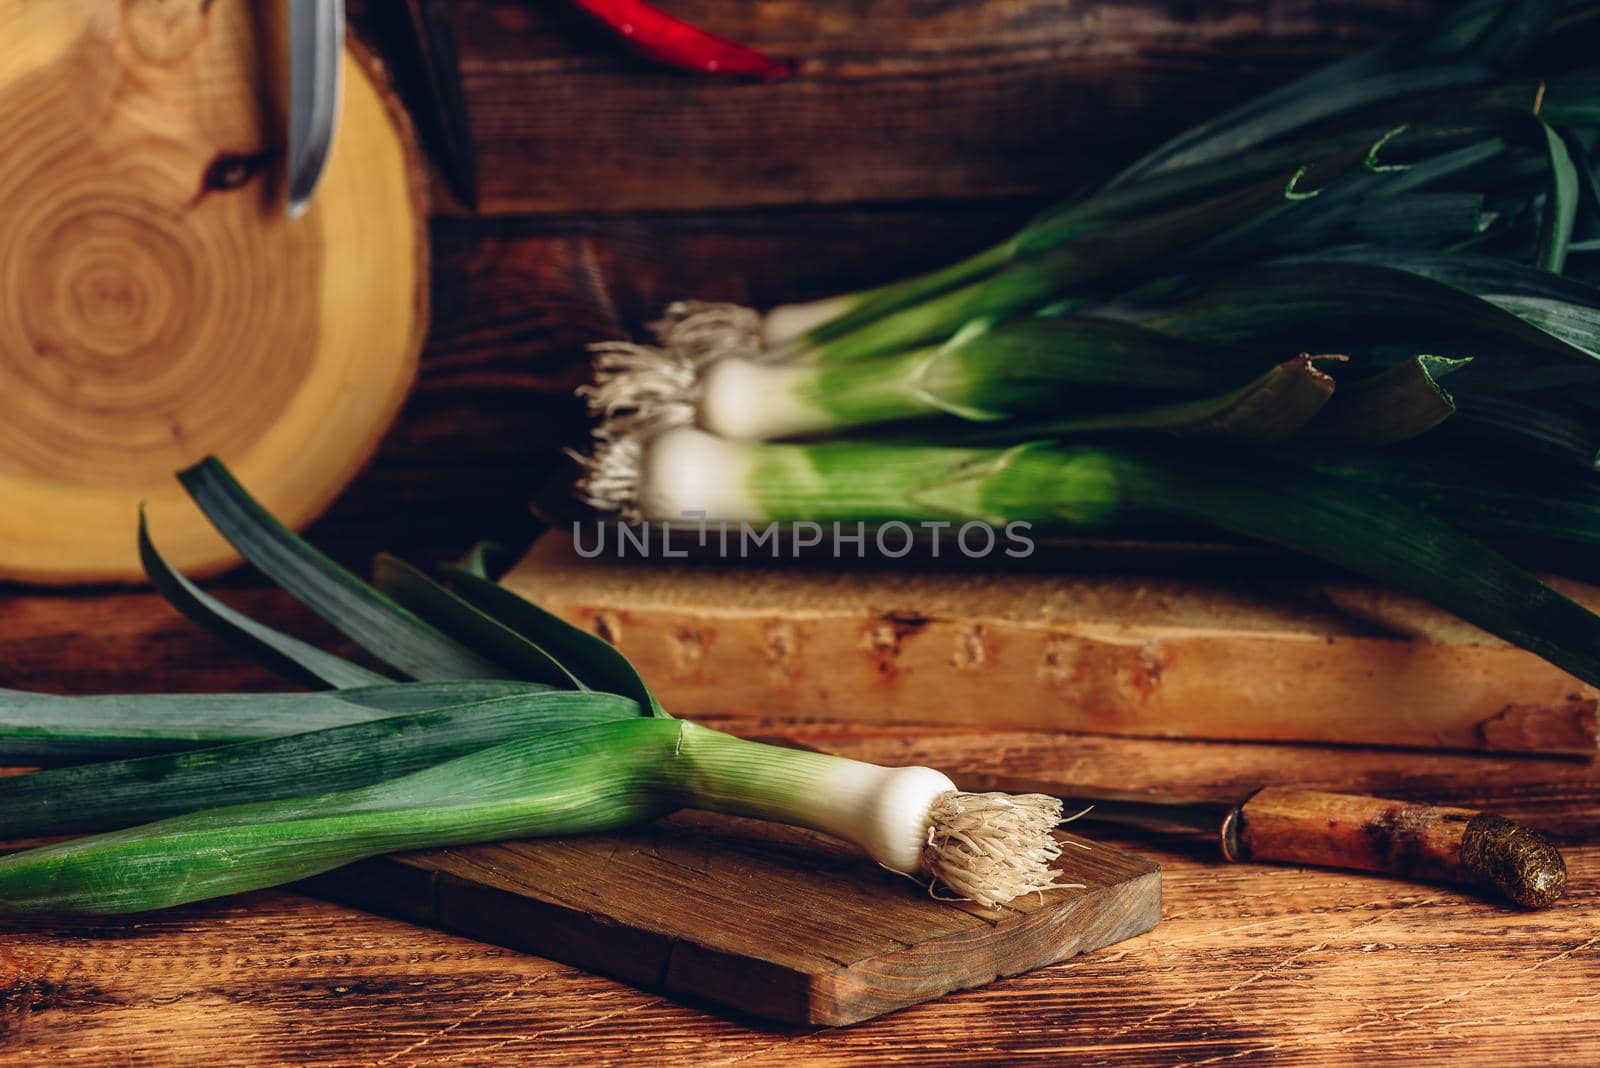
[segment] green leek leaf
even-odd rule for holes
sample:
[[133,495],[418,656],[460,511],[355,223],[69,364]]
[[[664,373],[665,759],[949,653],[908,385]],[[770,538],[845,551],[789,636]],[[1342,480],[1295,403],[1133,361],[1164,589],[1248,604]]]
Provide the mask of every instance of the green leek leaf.
[[0,758],[19,763],[77,763],[182,751],[297,733],[471,702],[548,690],[536,683],[465,681],[444,683],[403,683],[308,693],[120,695],[62,696],[0,689]]
[[1559,395],[1534,394],[1513,396],[1467,393],[1459,398],[1460,415],[1459,429],[1472,435],[1517,446],[1590,470],[1600,470],[1600,420],[1575,401]]
[[[1246,381],[1260,372],[1266,361],[1249,353],[1189,341],[1116,320],[1066,315],[1019,317],[987,330],[964,333],[930,354],[910,358],[916,367],[914,391],[939,410],[971,418],[970,412],[989,419],[1023,415],[1046,415],[1104,407],[1105,397],[1136,393],[1175,396],[1204,396],[1216,392],[1219,384]],[[852,379],[871,373],[875,364],[900,358],[894,355],[847,362],[825,371],[824,401],[846,392]]]
[[[1592,381],[1600,366],[1600,351],[1571,339],[1583,335],[1582,322],[1570,324],[1569,308],[1518,307],[1516,314],[1491,301],[1412,272],[1370,263],[1344,262],[1331,258],[1286,260],[1243,270],[1216,281],[1200,280],[1186,287],[1177,297],[1151,292],[1137,302],[1101,308],[1097,312],[1184,337],[1218,344],[1298,346],[1305,337],[1315,337],[1320,345],[1358,354],[1373,346],[1405,346],[1413,351],[1447,345],[1472,352],[1474,363],[1456,373],[1463,385],[1468,381],[1511,391],[1564,387]],[[1154,296],[1154,306],[1138,306]]]
[[1072,241],[1015,261],[989,277],[880,318],[805,352],[805,357],[820,362],[845,361],[947,340],[973,319],[1000,319],[1043,306],[1075,285],[1104,282],[1119,275],[1147,273],[1168,268],[1174,249],[1185,249],[1297,194],[1296,189],[1315,189],[1334,176],[1359,164],[1366,151],[1359,149],[1297,169],[1216,198],[1110,228],[1093,230]]
[[1332,455],[1320,451],[1305,453],[1301,458],[1323,472],[1411,502],[1483,537],[1600,545],[1600,478],[1574,478],[1569,470],[1546,471],[1506,456],[1505,451],[1504,450],[1428,449],[1419,454],[1388,451],[1382,454]]
[[1313,72],[1281,88],[1262,95],[1176,137],[1128,167],[1109,183],[1114,188],[1148,176],[1149,172],[1165,168],[1173,157],[1237,129],[1291,127],[1300,122],[1293,117],[1305,102],[1355,84],[1370,84],[1374,79],[1418,66],[1465,60],[1469,48],[1504,15],[1506,0],[1475,0],[1448,13],[1438,24],[1410,37],[1373,48]]
[[1420,509],[1348,482],[1234,451],[1209,457],[1170,451],[1114,454],[1118,483],[1130,497],[1166,517],[1204,524],[1322,558],[1365,576],[1417,594],[1487,630],[1532,651],[1588,683],[1600,683],[1600,618],[1541,582],[1480,542]]
[[1453,90],[1489,82],[1497,73],[1492,67],[1471,63],[1383,73],[1328,86],[1320,91],[1296,96],[1274,110],[1265,110],[1241,121],[1229,116],[1197,127],[1121,172],[1111,183],[1112,188],[1129,181],[1211,161],[1249,149],[1321,121],[1432,90]]
[[505,546],[497,542],[485,540],[475,543],[461,559],[453,566],[482,578],[494,579],[506,572],[515,560]]
[[560,660],[538,644],[486,614],[410,565],[388,554],[381,554],[375,562],[374,583],[377,589],[441,630],[498,663],[511,667],[519,677],[544,682],[565,689],[585,689],[590,688]]
[[1408,440],[1436,427],[1455,412],[1455,405],[1449,393],[1437,383],[1439,378],[1470,363],[1470,359],[1459,359],[1422,354],[1405,361],[1368,380],[1342,384],[1327,406],[1306,427],[1302,439],[1361,446],[1377,446]]
[[462,568],[445,568],[446,576],[455,592],[478,609],[527,639],[551,650],[589,687],[627,696],[654,715],[663,717],[667,714],[630,661],[608,641],[573,625],[484,577]]
[[1381,250],[1367,248],[1330,251],[1319,257],[1322,261],[1367,262],[1413,273],[1478,297],[1502,311],[1509,312],[1576,351],[1594,355],[1600,354],[1600,287],[1579,279],[1559,276],[1531,266],[1489,257],[1410,250]]
[[1549,155],[1550,179],[1539,236],[1538,262],[1545,270],[1559,274],[1563,272],[1577,217],[1580,189],[1576,167],[1564,141],[1557,131],[1546,123],[1541,123]]
[[637,717],[637,704],[617,695],[543,692],[503,697],[267,739],[167,755],[57,769],[0,778],[0,837],[12,838],[89,832],[127,826],[226,804],[312,795],[364,786],[403,775],[518,738]]
[[1116,431],[1159,431],[1182,437],[1227,439],[1241,442],[1268,443],[1288,440],[1311,421],[1335,393],[1335,380],[1316,365],[1320,362],[1342,361],[1345,357],[1301,355],[1271,368],[1255,380],[1220,396],[1151,408],[1061,420],[1003,425],[987,436],[961,436],[961,442],[1006,440],[1011,442],[1070,437]]
[[209,595],[170,565],[161,555],[150,538],[145,511],[140,508],[138,546],[144,571],[157,591],[183,615],[215,635],[232,644],[284,677],[311,687],[362,687],[391,681],[387,677],[266,626]]
[[[1592,127],[1600,125],[1600,67],[1589,66],[1584,69],[1566,72],[1548,80],[1539,115],[1547,123],[1555,127]],[[1593,56],[1592,50],[1588,58],[1592,64]]]
[[[294,881],[378,854],[511,838],[611,830],[668,812],[677,804],[674,794],[657,786],[671,768],[681,722],[638,718],[567,730],[530,734],[407,775],[348,790],[209,809],[127,829],[84,837],[0,857],[0,899],[8,916],[30,913],[119,913],[155,909]],[[553,695],[594,701],[605,695]]]
[[513,673],[444,634],[318,552],[269,514],[237,483],[221,463],[212,457],[181,473],[179,479],[206,516],[240,553],[272,580],[373,655],[414,679],[425,680],[515,677]]
[[1466,51],[1468,58],[1505,68],[1520,62],[1533,52],[1542,37],[1549,29],[1558,5],[1552,0],[1511,0]]
[[1579,203],[1580,213],[1586,213],[1595,231],[1600,232],[1600,164],[1595,161],[1592,150],[1586,146],[1583,139],[1573,130],[1563,130],[1562,138],[1574,165],[1579,186]]

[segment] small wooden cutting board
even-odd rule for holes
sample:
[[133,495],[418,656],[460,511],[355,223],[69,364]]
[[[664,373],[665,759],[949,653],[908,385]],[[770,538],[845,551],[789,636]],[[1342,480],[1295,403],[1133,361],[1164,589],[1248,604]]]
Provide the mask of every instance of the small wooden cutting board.
[[923,887],[873,864],[842,843],[813,832],[733,817],[686,811],[647,827],[616,834],[502,843],[374,859],[312,880],[306,888],[326,898],[562,961],[679,998],[778,1021],[817,1025],[850,1024],[1105,946],[1151,929],[1160,917],[1160,870],[1152,861],[1073,836],[1058,863],[1064,881],[1084,886],[1028,896],[998,910],[932,899]]

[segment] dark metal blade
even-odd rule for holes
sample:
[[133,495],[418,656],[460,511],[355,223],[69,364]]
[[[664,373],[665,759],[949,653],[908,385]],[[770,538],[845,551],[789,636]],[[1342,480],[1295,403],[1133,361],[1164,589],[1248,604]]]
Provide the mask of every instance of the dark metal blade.
[[427,139],[440,172],[452,194],[469,209],[477,210],[478,198],[475,152],[461,79],[458,54],[447,0],[407,0],[423,76],[426,82],[423,105],[428,113],[422,117],[429,127]]
[[[977,793],[998,792],[1017,794],[1042,794],[1062,799],[1067,817],[1088,809],[1079,819],[1085,822],[1105,823],[1159,831],[1199,832],[1214,836],[1223,835],[1228,821],[1245,798],[1235,802],[1191,798],[1138,791],[1123,791],[1029,779],[1014,776],[977,773],[956,773],[949,776],[960,790]],[[825,751],[782,736],[753,736],[752,741],[815,752]]]
[[341,107],[345,21],[344,0],[289,0],[290,102],[288,149],[288,214],[292,219],[305,212],[330,156]]
[[1150,830],[1199,832],[1214,836],[1220,834],[1228,817],[1237,807],[1235,803],[1139,792],[1122,791],[1025,779],[1011,776],[957,773],[951,777],[960,789],[972,792],[1038,793],[1061,798],[1068,816],[1086,809],[1081,821],[1131,826]]

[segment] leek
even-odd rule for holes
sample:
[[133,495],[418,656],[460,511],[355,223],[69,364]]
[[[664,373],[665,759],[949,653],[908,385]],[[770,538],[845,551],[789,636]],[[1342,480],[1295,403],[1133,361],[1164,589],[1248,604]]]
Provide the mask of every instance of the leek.
[[59,763],[134,757],[240,743],[507,697],[541,692],[549,688],[539,684],[501,681],[394,684],[316,693],[266,694],[198,694],[59,696],[0,689],[0,758],[21,763],[44,762]]
[[[1023,895],[1067,886],[1049,868],[1061,851],[1051,832],[1063,815],[1055,797],[960,792],[944,774],[924,767],[887,768],[829,755],[744,741],[667,715],[618,651],[463,568],[452,572],[460,594],[391,558],[380,566],[380,590],[341,568],[275,521],[213,459],[181,474],[181,481],[219,530],[267,574],[370,652],[415,679],[433,679],[457,669],[470,679],[303,695],[307,726],[365,701],[424,710],[196,751],[38,772],[0,782],[0,828],[14,834],[120,828],[0,857],[0,913],[117,913],[155,909],[279,884],[382,853],[516,837],[616,830],[686,806],[811,828],[852,842],[881,865],[990,907]],[[205,596],[161,559],[144,529],[145,559],[177,602],[242,634],[263,660],[298,678],[329,665]],[[196,735],[226,729],[227,710],[250,699],[170,699],[162,715],[194,717]],[[549,679],[558,688],[471,678],[517,668]],[[483,691],[487,698],[453,706],[429,705],[460,687]],[[35,715],[50,716],[66,699],[26,695]]]
[[833,756],[745,741],[681,720],[652,717],[524,737],[371,786],[313,796],[210,809],[132,828],[23,851],[0,859],[0,908],[6,913],[122,913],[162,908],[306,878],[381,853],[500,839],[616,830],[687,807],[791,823],[852,842],[887,869],[929,879],[987,907],[1062,886],[1047,868],[1061,851],[1048,832],[1061,820],[1061,802],[1056,798],[959,793],[945,775],[926,767],[886,768]]
[[310,724],[297,733],[173,754],[55,769],[27,775],[0,778],[0,838],[85,832],[118,827],[236,802],[299,796],[383,781],[525,735],[639,716],[636,703],[612,694],[533,692],[319,729]]
[[[600,424],[578,488],[590,505],[630,515],[678,520],[686,510],[741,520],[901,522],[998,518],[1093,530],[1218,528],[1301,551],[1426,597],[1594,681],[1594,618],[1456,528],[1582,543],[1600,450],[1594,427],[1600,380],[1600,180],[1600,72],[1586,43],[1600,23],[1600,0],[1475,0],[1421,34],[1339,62],[1159,145],[1099,188],[1063,201],[991,249],[913,279],[769,311],[680,303],[658,327],[655,343],[596,345],[595,383],[583,390]],[[1435,441],[1504,444],[1508,463],[1527,470],[1524,515],[1517,516],[1517,484],[1461,469],[1408,490],[1397,475]],[[796,438],[809,444],[783,448],[756,444]]]
[[678,520],[688,513],[716,521],[762,523],[804,520],[822,523],[977,522],[995,526],[1023,523],[1098,530],[1123,525],[1174,522],[1203,525],[1298,550],[1421,596],[1547,659],[1587,682],[1600,684],[1600,618],[1497,553],[1428,513],[1358,485],[1238,449],[1226,454],[1226,464],[1192,447],[1181,454],[1151,449],[1035,442],[1003,447],[956,447],[858,442],[787,444],[730,442],[691,428],[675,428],[649,438],[615,442],[599,451],[584,485],[591,504],[635,519]]
[[981,422],[1073,411],[1091,412],[1113,398],[1141,393],[1194,398],[1214,389],[1219,378],[1243,382],[1272,362],[1221,346],[1193,342],[1103,317],[1023,318],[986,328],[981,323],[943,345],[840,363],[770,363],[734,356],[697,366],[672,349],[614,344],[598,357],[596,383],[584,390],[595,410],[608,419],[608,434],[638,433],[675,425],[695,425],[736,440],[761,440],[826,434],[945,415]]

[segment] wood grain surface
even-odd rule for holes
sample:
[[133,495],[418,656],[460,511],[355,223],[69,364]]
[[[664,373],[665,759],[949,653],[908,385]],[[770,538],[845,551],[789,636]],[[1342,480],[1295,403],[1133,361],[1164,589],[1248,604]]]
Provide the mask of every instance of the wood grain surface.
[[[504,579],[505,585],[622,648],[669,707],[685,714],[735,715],[750,709],[794,717],[1047,728],[1168,737],[1326,742],[1589,753],[1596,750],[1596,690],[1546,662],[1413,598],[1362,587],[1209,577],[1052,573],[1001,556],[959,568],[851,562],[775,560],[773,548],[752,550],[748,560],[642,560],[605,524],[548,533]],[[1590,605],[1600,605],[1600,589],[1563,581],[1562,589]]]
[[1064,855],[1052,866],[1072,888],[1024,897],[998,909],[938,900],[825,835],[748,820],[687,811],[639,830],[571,839],[491,844],[377,859],[313,880],[312,894],[551,958],[683,1000],[772,1021],[842,1026],[1108,946],[1154,927],[1160,915],[1160,873],[1152,862],[1105,845],[1063,835]]
[[[493,213],[623,212],[1058,193],[1103,176],[1116,164],[1202,118],[1362,44],[1397,35],[1448,5],[1441,0],[1373,0],[1310,4],[1295,0],[1210,0],[1206,3],[1050,0],[754,0],[663,0],[663,8],[803,65],[793,80],[763,86],[693,78],[637,60],[565,5],[511,0],[475,0],[451,5],[478,159],[482,210]],[[366,23],[382,25],[383,4],[368,1]]]
[[[133,919],[0,924],[0,1064],[191,1065],[198,1048],[216,1065],[343,1065],[661,1064],[1035,1064],[1140,1065],[1165,1063],[1414,1064],[1592,1064],[1592,1035],[1600,1024],[1600,771],[1590,760],[1288,745],[1193,742],[1034,732],[739,719],[715,725],[752,736],[784,735],[809,745],[868,759],[1235,800],[1255,785],[1298,785],[1495,810],[1548,831],[1562,844],[1572,874],[1569,895],[1550,910],[1529,913],[1488,904],[1473,895],[1352,873],[1217,863],[1211,842],[1178,837],[1104,840],[1150,856],[1163,866],[1164,918],[1155,930],[1116,947],[842,1030],[787,1028],[730,1018],[540,958],[277,891]],[[4,684],[65,693],[259,687],[269,680],[150,597],[125,593],[29,594],[0,591]],[[318,640],[327,636],[272,594],[238,581],[219,591],[233,602]]]
[[[1302,785],[1496,809],[1556,833],[1572,867],[1569,898],[1544,913],[1511,912],[1462,894],[1356,874],[1215,864],[1207,845],[1179,839],[1122,843],[1162,862],[1166,902],[1160,927],[1117,947],[840,1030],[777,1028],[714,1014],[558,963],[278,890],[128,921],[4,924],[0,932],[0,1064],[130,1065],[879,1064],[1591,1064],[1600,1017],[1600,772],[1583,760],[1284,745],[1206,743],[1026,732],[745,721],[725,725],[874,759],[1234,798],[1254,784]],[[1056,17],[1031,4],[672,1],[673,9],[792,55],[827,57],[834,69],[787,86],[730,88],[755,114],[817,115],[746,150],[754,124],[708,98],[714,87],[648,68],[551,4],[477,1],[455,5],[491,207],[580,215],[435,220],[434,328],[416,389],[374,463],[312,532],[342,560],[362,568],[379,548],[428,562],[457,554],[481,536],[525,545],[537,527],[524,502],[559,471],[554,446],[576,440],[583,420],[566,392],[582,378],[582,343],[638,324],[681,295],[772,303],[888,279],[1002,237],[1067,180],[1100,172],[1199,113],[1297,73],[1312,61],[1418,23],[1434,1],[1071,4],[1082,40],[1045,46],[1066,58],[1021,54]],[[145,595],[92,591],[62,596],[0,586],[0,684],[60,692],[257,688],[275,683]],[[222,595],[318,641],[327,631],[239,575]],[[855,102],[909,160],[942,152],[938,166],[915,170],[841,125]],[[939,85],[922,56],[966,35],[961,82]],[[928,46],[878,15],[955,28]],[[720,126],[660,125],[692,99]],[[971,29],[978,18],[1012,35],[993,50]],[[573,126],[615,155],[574,152]],[[1092,29],[1099,8],[1115,16],[1107,34]],[[609,216],[646,207],[676,214]],[[816,194],[841,203],[803,207]]]
[[1360,783],[1374,791],[1490,805],[1558,832],[1565,843],[1574,886],[1569,898],[1543,913],[1505,910],[1466,895],[1369,876],[1291,868],[1218,865],[1206,845],[1182,839],[1138,843],[1163,865],[1165,908],[1160,927],[1117,947],[841,1030],[777,1027],[722,1016],[543,959],[275,891],[123,921],[7,924],[0,958],[0,1059],[6,1064],[184,1065],[203,1048],[208,1064],[251,1065],[743,1064],[750,1065],[901,1063],[917,1065],[1247,1063],[1566,1064],[1592,1064],[1592,1035],[1600,1024],[1600,937],[1596,936],[1600,778],[1586,762],[1025,734],[984,734],[748,721],[737,726],[750,734],[782,732],[813,745],[882,761],[912,761],[1047,777],[1097,772],[1127,785],[1226,793],[1243,781]]
[[3,0],[0,9],[0,437],[0,576],[55,583],[140,580],[142,574],[131,529],[143,504],[169,558],[193,572],[215,572],[238,559],[171,480],[172,473],[211,454],[222,455],[284,521],[299,527],[324,510],[370,458],[410,389],[427,323],[426,193],[421,162],[404,113],[364,48],[346,52],[344,116],[314,208],[291,223],[278,181],[282,114],[273,102],[285,55],[276,22],[245,0],[174,4],[163,0],[75,0],[45,4]]

